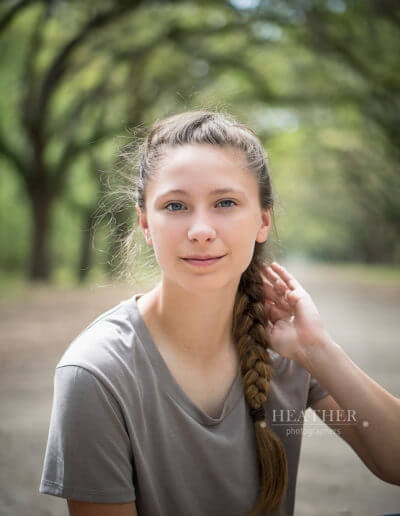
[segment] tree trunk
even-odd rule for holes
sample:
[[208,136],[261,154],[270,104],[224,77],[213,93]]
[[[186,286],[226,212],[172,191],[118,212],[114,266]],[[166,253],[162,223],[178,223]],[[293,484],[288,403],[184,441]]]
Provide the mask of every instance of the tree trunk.
[[31,192],[32,224],[32,235],[31,254],[29,266],[29,278],[32,280],[38,280],[49,281],[51,273],[50,240],[50,217],[52,201],[51,195],[47,192],[39,188]]

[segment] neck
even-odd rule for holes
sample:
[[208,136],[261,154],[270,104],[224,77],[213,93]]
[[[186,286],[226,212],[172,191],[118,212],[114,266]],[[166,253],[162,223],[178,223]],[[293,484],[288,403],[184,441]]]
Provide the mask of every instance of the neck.
[[156,335],[159,345],[167,346],[179,355],[182,359],[194,362],[199,366],[211,366],[223,357],[231,357],[233,352],[236,356],[236,348],[232,338],[231,331],[234,302],[238,284],[227,285],[224,289],[220,289],[210,292],[191,292],[177,287],[176,284],[170,285],[162,280],[153,290],[148,293],[146,301],[140,298],[144,316],[148,319],[149,327]]

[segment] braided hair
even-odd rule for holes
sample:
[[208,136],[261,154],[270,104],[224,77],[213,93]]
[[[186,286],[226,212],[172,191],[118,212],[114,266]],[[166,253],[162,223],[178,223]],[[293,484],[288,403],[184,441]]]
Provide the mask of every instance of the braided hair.
[[262,280],[259,270],[261,259],[261,244],[256,241],[256,247],[251,263],[241,277],[235,301],[232,333],[239,353],[241,372],[244,388],[244,395],[254,421],[258,456],[259,474],[261,488],[256,505],[250,515],[254,516],[263,510],[273,510],[278,507],[286,489],[287,481],[287,464],[285,450],[280,440],[266,424],[264,406],[267,400],[272,376],[271,358],[268,352],[268,338],[265,331],[266,319],[264,307],[265,297],[263,291]]
[[[232,336],[238,351],[241,374],[245,397],[254,425],[257,450],[260,491],[256,504],[248,516],[254,516],[260,512],[275,510],[281,502],[287,488],[287,461],[283,444],[265,422],[265,405],[267,401],[273,372],[271,358],[268,351],[269,343],[266,331],[267,317],[264,309],[265,297],[260,269],[264,261],[265,243],[256,242],[251,262],[241,276],[235,299],[232,326]],[[259,200],[262,209],[273,209],[273,199],[270,179],[262,147],[255,133],[245,125],[239,123],[229,115],[216,112],[200,110],[184,112],[156,122],[139,148],[136,159],[139,176],[136,185],[136,200],[141,211],[145,206],[145,188],[165,151],[172,147],[187,144],[210,144],[235,148],[241,150],[246,158],[247,168],[255,174],[259,185]]]

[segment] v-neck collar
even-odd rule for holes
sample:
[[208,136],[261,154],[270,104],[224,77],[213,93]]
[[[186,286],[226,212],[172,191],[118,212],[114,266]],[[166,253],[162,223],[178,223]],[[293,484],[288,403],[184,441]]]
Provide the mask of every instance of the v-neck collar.
[[227,394],[219,417],[215,418],[206,413],[196,405],[180,386],[172,374],[154,341],[138,308],[137,299],[143,295],[143,293],[136,293],[130,300],[130,314],[134,329],[145,350],[149,357],[158,379],[164,391],[184,408],[186,412],[202,424],[208,426],[216,425],[222,422],[233,409],[243,395],[243,386],[240,371],[238,372]]

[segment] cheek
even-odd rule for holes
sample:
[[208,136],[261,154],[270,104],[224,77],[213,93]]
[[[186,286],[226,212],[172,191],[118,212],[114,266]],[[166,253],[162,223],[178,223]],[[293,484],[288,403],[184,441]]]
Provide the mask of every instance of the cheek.
[[252,238],[250,231],[244,234],[239,235],[238,230],[235,234],[231,243],[231,257],[233,265],[235,269],[240,269],[240,273],[246,270],[251,261],[253,255],[255,244],[255,238]]
[[152,227],[151,225],[152,243],[153,248],[158,264],[164,264],[174,259],[182,246],[182,229],[181,225],[173,221],[169,221],[166,217],[154,217]]
[[248,216],[237,220],[235,226],[230,229],[233,256],[234,262],[238,261],[245,271],[249,265],[253,256],[255,244],[258,228],[256,215],[255,217]]
[[153,221],[152,229],[152,233],[156,239],[164,242],[169,240],[169,236],[172,238],[182,235],[183,226],[177,221],[169,221],[167,217],[160,217]]
[[251,217],[247,216],[237,217],[235,221],[231,221],[225,226],[221,236],[225,243],[231,254],[230,259],[234,269],[241,273],[247,268],[251,261],[253,255],[258,228],[256,224],[256,217]]
[[252,243],[255,239],[257,234],[258,225],[257,224],[257,217],[251,211],[247,211],[232,219],[227,221],[224,227],[224,234],[228,234],[232,241],[240,243],[245,246],[247,245],[252,245]]

